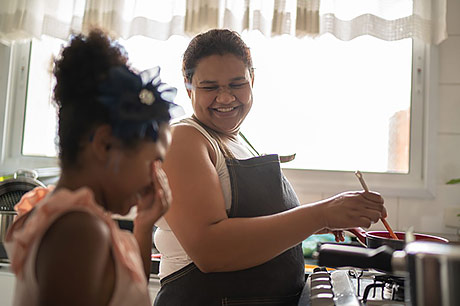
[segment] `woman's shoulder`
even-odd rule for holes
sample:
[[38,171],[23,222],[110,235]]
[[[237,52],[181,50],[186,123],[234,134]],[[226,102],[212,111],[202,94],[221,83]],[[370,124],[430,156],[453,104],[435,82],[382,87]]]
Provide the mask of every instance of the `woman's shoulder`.
[[190,124],[187,122],[180,122],[173,125],[171,129],[172,140],[170,150],[169,152],[175,152],[186,155],[195,154],[193,153],[203,154],[209,157],[214,164],[216,164],[217,154],[220,152],[217,143],[198,125]]
[[193,147],[202,146],[207,144],[207,140],[201,132],[193,126],[185,124],[178,124],[171,127],[172,142],[181,142],[179,143],[188,147]]
[[206,140],[212,144],[216,143],[215,142],[213,138],[205,128],[199,123],[194,119],[190,117],[191,118],[186,118],[181,120],[177,122],[172,125],[172,130],[174,131],[178,131],[183,135],[187,135],[193,137],[197,137],[197,139]]

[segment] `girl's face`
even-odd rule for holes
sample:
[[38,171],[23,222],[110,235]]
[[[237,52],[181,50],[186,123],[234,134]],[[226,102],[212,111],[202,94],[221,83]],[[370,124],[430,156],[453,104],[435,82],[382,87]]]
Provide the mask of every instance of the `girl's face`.
[[187,90],[192,102],[195,116],[203,123],[214,130],[229,135],[236,135],[241,124],[247,115],[251,108],[253,100],[252,91],[253,79],[250,75],[249,71],[243,61],[232,54],[227,54],[223,55],[213,55],[200,59],[193,75],[191,87]]
[[106,166],[106,177],[104,185],[104,191],[105,199],[100,199],[107,205],[107,209],[115,213],[122,215],[127,214],[132,207],[137,204],[138,198],[147,192],[152,190],[153,186],[152,175],[154,175],[152,168],[154,161],[163,160],[170,143],[171,139],[169,124],[164,123],[160,127],[159,132],[159,136],[156,142],[150,141],[144,141],[138,145],[135,149],[117,148],[113,148],[109,159]]

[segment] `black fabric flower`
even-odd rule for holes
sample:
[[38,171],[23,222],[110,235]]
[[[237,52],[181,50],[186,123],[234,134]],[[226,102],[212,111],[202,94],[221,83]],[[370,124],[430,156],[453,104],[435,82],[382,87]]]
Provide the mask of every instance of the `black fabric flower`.
[[181,107],[173,103],[177,89],[161,82],[160,75],[160,68],[156,67],[137,74],[133,72],[124,66],[118,66],[110,69],[106,79],[99,85],[99,95],[98,100],[106,107],[109,112],[114,135],[123,139],[135,137],[140,138],[151,137],[155,142],[158,135],[158,127],[160,122],[168,122],[171,118],[171,111],[178,113],[176,109]]

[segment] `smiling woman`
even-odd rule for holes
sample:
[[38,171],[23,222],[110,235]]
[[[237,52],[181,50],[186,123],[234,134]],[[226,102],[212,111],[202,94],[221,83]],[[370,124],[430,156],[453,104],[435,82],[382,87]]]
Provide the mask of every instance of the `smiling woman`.
[[301,205],[291,185],[281,171],[279,157],[275,154],[258,156],[247,147],[239,136],[239,128],[253,105],[252,87],[254,78],[252,63],[249,49],[237,32],[224,29],[213,29],[194,37],[184,53],[182,70],[193,108],[193,115],[173,125],[171,146],[166,156],[164,168],[170,182],[173,199],[171,208],[165,216],[157,222],[158,229],[155,233],[155,245],[162,255],[159,274],[162,286],[155,300],[155,305],[227,305],[231,304],[260,305],[268,303],[275,305],[296,305],[304,283],[304,262],[300,242],[311,234],[334,231],[337,241],[343,240],[342,229],[360,223],[367,225],[386,215],[382,197],[374,192],[346,192],[319,202]]

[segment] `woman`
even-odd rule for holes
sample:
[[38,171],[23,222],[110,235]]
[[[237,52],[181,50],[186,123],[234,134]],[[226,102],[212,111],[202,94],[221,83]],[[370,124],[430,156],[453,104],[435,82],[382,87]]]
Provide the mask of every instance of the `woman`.
[[[59,110],[59,139],[61,175],[55,189],[38,188],[25,195],[16,207],[19,212],[19,216],[8,233],[6,246],[17,280],[14,305],[151,305],[147,284],[150,270],[152,238],[152,229],[156,220],[168,209],[171,198],[168,183],[160,166],[170,142],[169,120],[170,98],[176,91],[171,89],[160,92],[159,68],[138,75],[127,67],[127,57],[122,47],[98,30],[94,30],[88,36],[80,35],[73,37],[69,45],[62,50],[61,56],[55,63],[54,73],[56,80],[54,94]],[[137,204],[137,215],[134,221],[134,235],[120,230],[111,218],[111,213],[126,214]]]
[[380,194],[366,192],[347,192],[319,202],[300,206],[293,190],[280,170],[278,155],[254,156],[238,138],[239,128],[251,108],[253,102],[252,89],[254,74],[249,50],[237,33],[226,30],[211,30],[193,38],[183,56],[183,75],[195,114],[172,128],[172,141],[164,165],[170,184],[174,200],[168,213],[157,223],[159,227],[155,235],[155,243],[162,255],[160,270],[161,288],[154,305],[254,305],[258,304],[283,305],[296,305],[304,285],[304,262],[300,242],[312,234],[359,226],[368,227],[386,214]]

